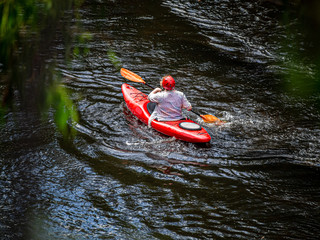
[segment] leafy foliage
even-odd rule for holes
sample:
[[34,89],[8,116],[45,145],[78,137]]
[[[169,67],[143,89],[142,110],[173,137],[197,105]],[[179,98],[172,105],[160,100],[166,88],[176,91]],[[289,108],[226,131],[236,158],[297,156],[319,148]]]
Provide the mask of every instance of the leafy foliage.
[[82,54],[87,54],[89,50],[85,47],[81,48],[77,46],[72,49],[71,44],[75,40],[81,45],[85,45],[92,37],[90,33],[75,33],[75,30],[70,31],[71,27],[79,32],[79,27],[70,14],[68,19],[64,18],[64,23],[60,22],[63,16],[65,11],[70,10],[74,12],[73,16],[79,17],[78,9],[83,0],[0,0],[0,88],[3,84],[2,99],[0,107],[0,117],[2,122],[4,121],[6,112],[13,109],[17,99],[22,102],[21,107],[27,109],[31,107],[43,111],[47,111],[52,106],[55,110],[55,119],[58,129],[65,135],[70,134],[68,121],[74,122],[78,121],[78,114],[75,106],[70,98],[67,90],[61,82],[61,78],[55,67],[55,53],[51,47],[58,38],[58,31],[63,38],[63,42],[65,51],[65,61],[69,61],[72,56]]
[[[282,44],[283,48],[287,54],[282,68],[285,69],[284,80],[284,86],[288,93],[294,97],[305,98],[312,98],[317,99],[320,94],[320,47],[319,49],[320,34],[319,30],[320,26],[320,2],[316,0],[310,1],[302,1],[297,4],[294,9],[289,7],[284,11],[283,20],[287,30],[287,37]],[[295,25],[291,23],[295,21]],[[320,108],[320,102],[318,104]]]

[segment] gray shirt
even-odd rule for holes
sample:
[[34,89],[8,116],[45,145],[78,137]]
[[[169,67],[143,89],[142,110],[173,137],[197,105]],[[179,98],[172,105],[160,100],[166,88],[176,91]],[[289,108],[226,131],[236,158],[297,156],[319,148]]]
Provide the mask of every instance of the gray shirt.
[[149,122],[149,126],[153,119],[157,118],[158,121],[172,121],[179,120],[183,118],[182,114],[182,110],[183,108],[188,109],[191,105],[184,94],[181,92],[176,90],[168,91],[165,90],[154,94],[152,93],[148,94],[148,99],[152,102],[156,102],[157,104],[154,111],[151,116]]

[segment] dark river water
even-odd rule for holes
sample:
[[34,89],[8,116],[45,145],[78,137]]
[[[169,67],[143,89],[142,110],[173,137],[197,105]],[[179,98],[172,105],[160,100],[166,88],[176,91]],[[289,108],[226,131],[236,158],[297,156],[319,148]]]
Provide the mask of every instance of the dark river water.
[[[279,6],[260,1],[216,0],[209,4],[204,0],[133,0],[110,1],[93,1],[83,6],[81,12],[82,26],[94,36],[89,43],[90,54],[84,59],[74,60],[69,67],[59,63],[58,68],[64,76],[64,83],[70,91],[80,114],[80,121],[75,127],[78,135],[72,140],[64,140],[55,130],[54,120],[39,121],[32,112],[9,113],[4,127],[0,129],[0,239],[320,239],[320,138],[319,111],[307,101],[291,97],[283,87],[281,77],[285,71],[285,63],[289,57],[280,44],[287,38],[285,26],[280,23],[281,11]],[[128,82],[110,60],[110,56],[122,66],[140,75],[151,85],[157,85],[162,75],[171,74],[176,80],[178,89],[184,92],[195,109],[203,114],[212,114],[226,121],[221,127],[205,123],[190,111],[185,114],[205,127],[212,137],[210,145],[197,145],[176,140],[158,133],[138,121],[127,109],[121,93],[121,83]],[[146,93],[151,92],[147,86],[131,82],[133,86]]]

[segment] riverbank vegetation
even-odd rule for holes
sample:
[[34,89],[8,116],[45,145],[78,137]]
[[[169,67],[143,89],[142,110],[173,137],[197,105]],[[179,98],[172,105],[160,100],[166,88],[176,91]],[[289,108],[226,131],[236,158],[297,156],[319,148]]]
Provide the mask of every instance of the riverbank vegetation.
[[286,54],[280,66],[284,69],[283,80],[282,84],[287,93],[293,97],[305,99],[310,104],[315,105],[316,109],[320,110],[320,49],[319,45],[320,39],[320,1],[315,0],[307,1],[302,0],[288,1],[281,0],[283,1],[278,1],[283,9],[282,23],[286,26],[286,38],[282,43],[282,49],[280,50]]
[[[6,112],[18,109],[28,112],[36,112],[40,115],[47,112],[52,107],[54,110],[55,120],[59,130],[65,135],[73,134],[68,122],[74,122],[78,121],[78,113],[71,100],[67,90],[61,83],[62,78],[60,73],[56,69],[57,64],[56,60],[61,52],[58,53],[53,46],[60,45],[63,50],[63,61],[67,65],[73,57],[83,53],[87,53],[87,49],[83,50],[76,46],[75,41],[82,42],[89,40],[91,34],[82,32],[79,22],[73,19],[79,19],[79,8],[83,0],[7,0],[0,2],[0,74],[1,99],[0,110],[0,118],[3,124],[6,117]],[[72,14],[63,14],[67,11],[72,12]]]

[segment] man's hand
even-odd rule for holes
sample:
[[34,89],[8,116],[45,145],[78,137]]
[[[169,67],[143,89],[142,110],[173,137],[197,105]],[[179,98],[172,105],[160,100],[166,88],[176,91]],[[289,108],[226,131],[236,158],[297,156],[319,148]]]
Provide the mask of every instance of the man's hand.
[[160,88],[156,88],[150,93],[155,94],[162,91]]

